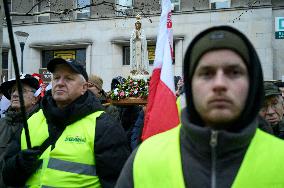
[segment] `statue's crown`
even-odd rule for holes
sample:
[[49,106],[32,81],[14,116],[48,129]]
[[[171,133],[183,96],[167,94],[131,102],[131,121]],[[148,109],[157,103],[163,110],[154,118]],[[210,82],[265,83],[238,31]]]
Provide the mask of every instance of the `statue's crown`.
[[136,16],[136,23],[141,23],[141,17],[138,13]]

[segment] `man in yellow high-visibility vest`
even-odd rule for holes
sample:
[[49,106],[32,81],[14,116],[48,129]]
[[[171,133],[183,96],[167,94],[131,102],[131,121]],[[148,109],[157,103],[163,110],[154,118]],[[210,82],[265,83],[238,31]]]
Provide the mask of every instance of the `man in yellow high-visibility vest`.
[[88,90],[88,76],[84,67],[74,60],[66,60],[59,58],[55,58],[48,63],[47,68],[52,74],[52,89],[51,94],[46,94],[42,100],[41,105],[42,109],[28,119],[28,125],[30,134],[32,149],[27,149],[26,137],[25,132],[21,132],[8,149],[4,164],[3,173],[3,179],[6,184],[12,186],[43,187],[114,187],[123,165],[129,154],[129,150],[125,134],[122,126],[103,111],[103,107],[100,102],[93,93]]
[[284,142],[281,140],[258,129],[257,115],[262,105],[264,96],[263,87],[263,78],[260,61],[254,48],[244,34],[229,26],[220,26],[207,29],[196,36],[188,47],[184,60],[183,71],[186,100],[187,106],[181,111],[181,125],[168,131],[152,137],[142,143],[138,149],[134,151],[126,163],[117,183],[116,188],[145,187],[181,188],[185,187],[196,188],[204,187],[221,188],[235,187],[239,188],[254,187],[284,187],[283,175],[284,171]]

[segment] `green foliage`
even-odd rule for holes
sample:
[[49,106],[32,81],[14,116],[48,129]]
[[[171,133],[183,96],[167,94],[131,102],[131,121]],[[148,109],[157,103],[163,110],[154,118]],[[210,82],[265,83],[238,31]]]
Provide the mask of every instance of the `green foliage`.
[[142,79],[134,79],[129,76],[125,82],[116,86],[118,87],[111,91],[110,95],[109,95],[112,100],[118,100],[127,98],[132,97],[147,99],[149,92],[149,79],[146,80]]

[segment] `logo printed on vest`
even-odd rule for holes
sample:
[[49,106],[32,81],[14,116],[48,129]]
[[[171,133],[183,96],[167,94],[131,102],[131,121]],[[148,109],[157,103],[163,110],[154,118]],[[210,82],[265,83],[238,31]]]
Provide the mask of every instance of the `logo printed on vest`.
[[86,142],[86,138],[81,136],[75,136],[67,135],[64,141],[66,142],[70,142],[74,143],[83,144]]

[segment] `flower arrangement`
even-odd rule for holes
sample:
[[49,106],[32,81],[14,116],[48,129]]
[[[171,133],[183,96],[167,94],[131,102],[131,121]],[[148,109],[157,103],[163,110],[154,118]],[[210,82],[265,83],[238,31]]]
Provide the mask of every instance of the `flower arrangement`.
[[146,80],[142,79],[134,79],[129,76],[126,80],[126,81],[121,84],[118,84],[116,88],[110,92],[110,96],[109,94],[111,100],[119,100],[131,97],[146,99],[148,97],[149,91],[149,79]]

